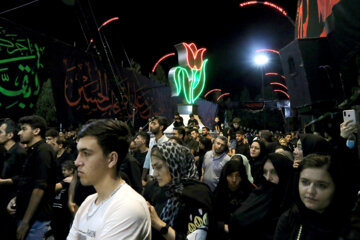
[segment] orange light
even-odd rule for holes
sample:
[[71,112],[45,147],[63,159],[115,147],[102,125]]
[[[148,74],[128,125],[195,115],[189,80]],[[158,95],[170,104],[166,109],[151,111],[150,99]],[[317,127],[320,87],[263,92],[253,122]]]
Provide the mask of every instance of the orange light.
[[277,73],[271,72],[265,73],[266,76],[270,75],[279,76],[283,78],[284,80],[285,78],[286,77],[282,75]]
[[290,98],[290,97],[285,91],[276,89],[273,91],[278,92],[280,92],[286,95],[289,100]]
[[217,98],[217,101],[221,100],[219,99],[222,98],[223,96],[230,95],[230,93],[229,93],[225,93],[221,95]]
[[279,55],[279,51],[271,49],[259,49],[255,51],[258,52],[262,52],[266,51],[267,52],[271,52],[275,53]]
[[103,27],[107,25],[107,24],[111,22],[120,19],[117,17],[113,17],[115,18],[112,18],[104,22],[98,29],[98,31]]
[[288,89],[284,84],[276,82],[271,82],[270,85],[277,85],[281,86],[287,90],[288,90]]
[[216,91],[220,91],[221,93],[221,89],[213,89],[209,91],[204,95],[204,98],[208,97],[206,96],[213,92]]
[[168,54],[167,54],[160,58],[154,66],[152,70],[152,72],[155,72],[156,68],[161,61],[170,56],[172,56],[176,54],[174,53],[170,53]]

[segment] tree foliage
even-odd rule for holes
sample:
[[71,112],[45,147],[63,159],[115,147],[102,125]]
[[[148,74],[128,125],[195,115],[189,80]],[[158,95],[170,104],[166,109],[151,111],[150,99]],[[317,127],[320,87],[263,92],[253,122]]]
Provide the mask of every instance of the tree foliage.
[[57,124],[57,117],[55,103],[52,90],[51,79],[49,79],[43,83],[35,108],[35,114],[41,116],[45,119],[49,126],[56,126]]

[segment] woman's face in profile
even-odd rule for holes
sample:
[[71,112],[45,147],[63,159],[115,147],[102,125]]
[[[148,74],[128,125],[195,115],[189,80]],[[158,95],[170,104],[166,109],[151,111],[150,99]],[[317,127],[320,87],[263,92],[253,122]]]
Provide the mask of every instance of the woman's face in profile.
[[300,199],[307,208],[315,211],[321,213],[329,206],[333,198],[335,190],[335,185],[328,171],[324,168],[307,168],[302,170],[300,174],[299,185],[298,183]]
[[157,180],[160,187],[162,187],[166,185],[171,181],[171,177],[169,169],[165,161],[157,156],[153,155],[151,155],[151,160],[152,166],[154,170],[153,175]]

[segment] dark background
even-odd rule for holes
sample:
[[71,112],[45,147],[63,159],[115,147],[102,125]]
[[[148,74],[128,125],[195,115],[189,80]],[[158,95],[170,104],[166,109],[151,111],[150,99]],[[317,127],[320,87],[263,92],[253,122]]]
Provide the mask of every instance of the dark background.
[[[294,28],[289,19],[273,8],[260,4],[240,8],[241,1],[228,0],[224,1],[183,0],[179,1],[139,1],[81,0],[72,5],[60,0],[40,0],[35,2],[22,0],[3,0],[0,9],[0,17],[7,19],[44,34],[49,37],[55,38],[85,51],[88,47],[89,41],[95,34],[90,29],[96,29],[94,22],[99,26],[105,21],[113,17],[119,17],[119,20],[113,22],[101,29],[109,44],[109,51],[117,62],[125,67],[129,66],[128,59],[132,59],[141,65],[141,71],[143,75],[148,76],[156,62],[164,55],[175,51],[174,45],[183,42],[195,42],[197,46],[206,48],[205,57],[209,59],[207,74],[208,80],[204,93],[214,88],[222,88],[222,93],[229,92],[233,96],[239,93],[244,87],[248,87],[253,98],[261,92],[261,73],[259,68],[254,65],[253,58],[257,49],[266,48],[279,50],[294,40]],[[295,21],[297,1],[293,0],[274,0],[273,3],[279,5],[286,11],[291,19]],[[281,64],[279,56],[275,54],[269,54],[271,61],[265,68],[265,72],[276,72],[282,74]],[[161,63],[166,72],[178,63],[176,57],[172,56]],[[265,84],[275,80],[281,82],[281,80],[265,76]],[[284,99],[283,95],[279,93],[279,99]],[[32,4],[22,6],[27,3]]]

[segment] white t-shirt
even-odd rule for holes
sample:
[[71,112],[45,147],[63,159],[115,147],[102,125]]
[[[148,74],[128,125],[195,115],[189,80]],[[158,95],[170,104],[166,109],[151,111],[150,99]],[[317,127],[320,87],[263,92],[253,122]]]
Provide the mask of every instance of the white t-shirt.
[[97,205],[95,203],[98,194],[96,193],[87,197],[78,210],[75,217],[70,231],[67,240],[119,240],[124,239],[129,240],[133,239],[136,240],[151,239],[151,221],[149,211],[145,199],[127,184],[123,183],[120,187],[113,195],[103,202]]

